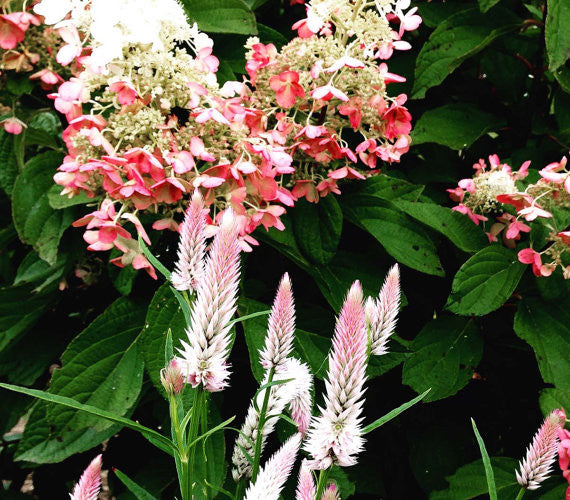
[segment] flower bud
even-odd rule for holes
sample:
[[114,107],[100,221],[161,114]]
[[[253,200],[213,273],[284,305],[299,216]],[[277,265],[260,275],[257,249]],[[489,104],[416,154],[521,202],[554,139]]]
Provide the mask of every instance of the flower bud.
[[160,374],[161,382],[167,394],[171,395],[175,395],[179,393],[182,389],[184,382],[184,378],[178,362],[173,358],[166,368],[162,369]]

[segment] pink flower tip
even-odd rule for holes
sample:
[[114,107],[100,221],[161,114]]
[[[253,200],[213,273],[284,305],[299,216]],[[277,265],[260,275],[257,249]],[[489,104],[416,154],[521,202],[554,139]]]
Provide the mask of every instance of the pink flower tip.
[[102,455],[100,454],[96,457],[95,457],[85,470],[70,496],[71,500],[97,500],[101,486],[101,477]]

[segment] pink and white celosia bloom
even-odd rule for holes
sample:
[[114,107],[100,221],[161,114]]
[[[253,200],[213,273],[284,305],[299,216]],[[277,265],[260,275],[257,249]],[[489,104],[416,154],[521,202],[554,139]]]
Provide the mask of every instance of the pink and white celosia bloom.
[[97,455],[92,461],[83,473],[79,481],[74,488],[72,493],[70,495],[71,500],[97,500],[101,487],[101,477],[102,455]]
[[[266,411],[267,419],[261,431],[261,450],[263,451],[268,436],[274,431],[279,416],[288,404],[291,411],[293,420],[297,423],[299,432],[302,436],[306,432],[311,416],[312,403],[311,399],[312,381],[312,376],[308,366],[294,358],[288,358],[278,371],[272,381],[287,381],[265,390],[270,390]],[[259,411],[262,407],[266,392],[261,390],[257,396],[256,404],[251,403],[236,443],[232,457],[233,468],[232,473],[235,482],[244,477],[251,477],[252,471],[252,465],[246,457],[243,450],[253,457],[256,442],[259,438],[257,435],[260,419]],[[268,383],[268,371],[260,384],[264,385]]]
[[292,419],[297,425],[299,433],[303,435],[308,431],[310,425],[312,414],[312,398],[311,394],[313,386],[313,377],[308,366],[294,358],[288,358],[284,368],[284,376],[293,379],[288,389],[287,387],[289,401],[288,406],[290,410]]
[[393,334],[395,329],[400,305],[400,292],[399,269],[397,263],[389,271],[380,292],[379,297],[375,300],[369,298],[366,302],[366,312],[371,354],[378,355],[384,355],[387,351],[386,345],[390,336]]
[[520,470],[516,472],[517,482],[524,488],[530,490],[538,489],[540,485],[548,476],[552,470],[552,466],[556,458],[559,440],[558,433],[564,424],[566,417],[563,410],[554,410],[547,416],[542,425],[534,437],[532,444],[528,447],[525,459],[520,464]]
[[304,448],[312,457],[311,466],[316,469],[328,469],[334,464],[341,466],[350,466],[355,464],[357,460],[356,456],[363,448],[361,421],[366,366],[367,362],[367,331],[362,289],[360,284],[357,280],[349,291],[337,321],[333,341],[333,350],[329,356],[329,367],[325,381],[326,391],[324,408],[320,408],[321,414],[313,419]]
[[254,484],[250,485],[247,490],[245,496],[245,500],[278,500],[281,492],[291,472],[301,443],[301,434],[295,434],[289,438],[273,456],[268,460],[260,471]]
[[309,461],[305,458],[302,462],[299,472],[298,481],[296,492],[296,500],[315,500],[316,492],[316,487],[312,471],[309,465]]
[[264,347],[260,352],[260,361],[262,366],[266,369],[277,369],[284,364],[285,360],[292,352],[295,329],[295,309],[291,283],[287,272],[282,278],[272,307],[268,322],[268,328]]
[[204,258],[206,250],[206,239],[205,235],[206,221],[206,213],[200,193],[196,190],[186,211],[184,220],[179,228],[180,237],[177,256],[178,256],[175,269],[171,275],[171,281],[174,287],[179,291],[190,290],[195,290],[203,275],[204,271]]
[[205,263],[203,276],[196,287],[196,298],[193,304],[191,316],[191,323],[187,331],[188,342],[182,341],[183,348],[179,351],[181,356],[179,360],[189,383],[194,387],[200,386],[208,392],[222,391],[228,384],[229,373],[227,361],[230,343],[230,321],[236,310],[240,270],[240,248],[238,240],[238,227],[232,209],[226,209],[219,229],[215,237]]

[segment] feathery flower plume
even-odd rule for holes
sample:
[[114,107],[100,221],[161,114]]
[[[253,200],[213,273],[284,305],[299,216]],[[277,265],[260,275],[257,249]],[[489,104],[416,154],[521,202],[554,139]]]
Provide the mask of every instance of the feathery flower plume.
[[290,473],[294,464],[301,442],[301,434],[295,434],[288,439],[282,446],[266,463],[260,471],[255,484],[249,486],[246,492],[245,500],[278,500],[281,492]]
[[[270,387],[266,414],[271,417],[266,420],[260,436],[257,435],[260,419],[260,415],[252,401],[248,410],[245,421],[237,438],[232,457],[233,468],[232,475],[236,482],[243,477],[252,477],[252,465],[247,459],[244,451],[253,457],[257,439],[261,439],[261,450],[263,451],[267,438],[274,430],[278,420],[277,416],[284,412],[285,407],[289,405],[300,433],[304,434],[310,421],[312,377],[308,366],[293,358],[288,358],[284,364],[281,370],[275,374],[273,381],[286,380],[290,381]],[[256,403],[258,410],[262,407],[265,396],[265,391],[260,391],[256,399]],[[261,385],[267,384],[268,371]]]
[[332,483],[331,483],[325,490],[320,500],[340,500],[340,496],[338,488],[336,484]]
[[553,410],[546,418],[544,422],[534,437],[532,444],[528,447],[525,459],[520,464],[520,472],[516,471],[517,482],[524,488],[530,490],[538,489],[540,485],[548,476],[552,469],[552,465],[556,458],[558,443],[558,432],[565,423],[565,414],[563,410]]
[[336,323],[335,332],[332,342],[333,350],[329,355],[329,367],[325,381],[326,391],[324,408],[320,408],[321,414],[313,419],[304,448],[313,458],[311,466],[316,469],[327,469],[335,463],[343,467],[356,464],[356,455],[363,449],[363,441],[360,416],[362,411],[366,364],[367,360],[367,335],[362,288],[357,280],[349,291]]
[[288,404],[292,418],[298,426],[298,432],[304,436],[308,430],[310,425],[312,414],[312,398],[311,393],[313,385],[313,378],[308,366],[294,358],[290,358],[286,360],[285,371],[286,377],[294,379],[290,384],[294,386],[294,393]]
[[182,357],[178,359],[189,382],[195,387],[202,385],[205,390],[212,392],[223,390],[228,384],[229,371],[227,363],[230,341],[230,328],[229,323],[236,309],[240,270],[240,246],[238,240],[238,228],[236,219],[231,209],[226,209],[219,230],[215,237],[205,264],[204,273],[198,285],[191,315],[191,324],[187,330],[188,342],[182,341],[183,349],[179,350]]
[[389,338],[394,332],[396,325],[400,302],[400,292],[399,269],[397,263],[389,271],[380,292],[379,296],[376,300],[369,298],[366,302],[366,313],[368,330],[371,349],[371,353],[375,355],[382,355],[387,352],[386,345]]
[[206,239],[205,235],[206,219],[207,210],[204,209],[203,199],[198,190],[196,190],[186,211],[184,219],[180,227],[180,236],[178,250],[177,254],[178,258],[175,268],[171,275],[171,281],[174,287],[179,291],[190,290],[195,290],[204,272],[204,259],[206,248]]
[[281,279],[268,321],[268,329],[263,350],[260,351],[261,363],[264,368],[268,369],[273,368],[277,369],[282,365],[293,349],[293,341],[295,329],[295,309],[293,296],[291,282],[286,272]]
[[101,477],[102,455],[100,454],[92,460],[83,473],[79,481],[75,486],[73,491],[70,495],[71,500],[97,500],[101,486]]
[[309,463],[307,459],[303,459],[299,472],[298,483],[296,493],[296,500],[315,500],[316,490],[316,486],[314,480],[313,474],[309,466]]

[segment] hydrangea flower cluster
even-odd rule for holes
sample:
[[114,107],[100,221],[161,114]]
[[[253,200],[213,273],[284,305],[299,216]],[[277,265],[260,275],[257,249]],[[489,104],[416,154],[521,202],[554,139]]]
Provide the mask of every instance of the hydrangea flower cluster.
[[570,498],[570,431],[563,428],[564,424],[563,423],[561,427],[558,431],[558,437],[559,441],[558,446],[558,458],[559,466],[562,472],[564,478],[568,481],[569,485],[566,491],[565,498]]
[[[22,73],[31,73],[29,79],[39,81],[41,86],[46,90],[52,90],[54,86],[63,82],[65,77],[70,77],[69,70],[62,67],[60,54],[66,44],[63,38],[64,32],[42,24],[43,16],[32,14],[33,2],[26,8],[26,2],[18,1],[5,1],[0,4],[0,86],[4,87],[5,83],[11,72]],[[20,134],[27,125],[17,117],[18,109],[11,100],[5,103],[0,103],[0,122],[3,126],[5,131],[12,134]]]
[[[462,179],[456,188],[447,190],[450,194],[451,199],[459,203],[453,209],[468,216],[476,225],[481,221],[486,222],[493,218],[487,234],[490,242],[496,241],[501,233],[502,243],[513,249],[523,233],[532,232],[529,224],[540,220],[547,228],[546,241],[543,250],[537,251],[531,247],[520,250],[517,255],[520,262],[532,265],[533,273],[537,276],[549,276],[560,266],[565,279],[570,279],[570,227],[557,227],[553,213],[567,211],[570,206],[570,172],[567,167],[567,160],[564,156],[561,161],[550,164],[538,171],[540,178],[537,182],[528,184],[523,191],[516,183],[528,175],[529,161],[525,162],[515,173],[508,164],[501,163],[497,155],[491,155],[488,167],[482,159],[474,166],[476,173],[473,178]],[[509,206],[514,207],[515,214],[508,212]]]
[[[155,214],[153,228],[176,230],[190,194],[198,188],[210,212],[208,226],[218,226],[225,210],[231,207],[236,217],[241,247],[248,252],[257,242],[250,234],[258,227],[284,229],[280,216],[301,197],[313,202],[332,192],[339,194],[338,180],[346,178],[363,178],[378,172],[378,161],[395,162],[408,150],[411,116],[404,106],[407,96],[388,97],[386,84],[404,79],[389,72],[385,62],[395,50],[409,50],[410,45],[400,39],[406,31],[416,29],[421,20],[406,0],[378,3],[315,0],[307,5],[307,18],[294,25],[299,35],[280,51],[253,38],[248,41],[247,81],[217,84],[216,74],[220,62],[213,54],[213,40],[188,23],[182,8],[175,0],[42,0],[33,10],[57,29],[65,42],[58,54],[59,63],[73,68],[73,77],[62,83],[51,96],[56,109],[65,115],[69,123],[63,135],[69,153],[54,178],[69,198],[82,193],[99,202],[98,210],[75,225],[87,225],[85,236],[91,250],[119,249],[124,255],[114,262],[121,266],[132,264],[155,275],[129,231],[133,228],[146,240],[139,213]],[[361,138],[353,144],[348,138],[355,135]]]
[[[362,179],[375,173],[379,161],[396,162],[410,147],[411,115],[404,106],[407,97],[403,94],[391,98],[387,93],[387,84],[405,81],[403,77],[390,73],[384,61],[390,58],[394,50],[406,50],[412,47],[400,39],[405,31],[416,29],[422,21],[413,8],[405,15],[409,0],[393,3],[338,0],[314,0],[307,5],[307,17],[294,24],[299,35],[278,52],[273,44],[263,45],[254,37],[248,41],[247,70],[250,84],[256,89],[249,98],[257,109],[265,109],[278,143],[291,145],[289,151],[296,165],[302,165],[291,175],[292,195],[314,202],[331,192],[339,194],[338,180],[346,178]],[[400,28],[396,31],[389,24],[394,20]],[[349,142],[348,136],[356,136],[359,140]]]

